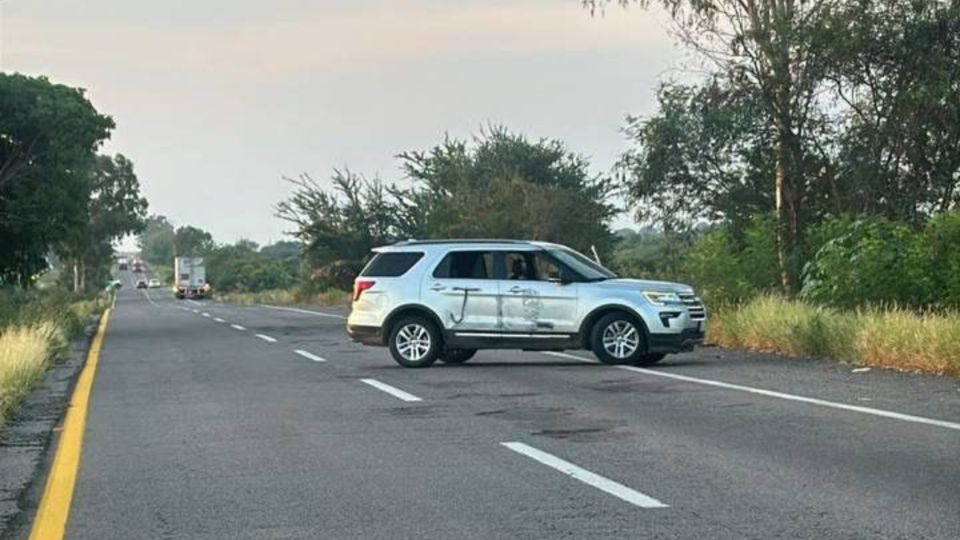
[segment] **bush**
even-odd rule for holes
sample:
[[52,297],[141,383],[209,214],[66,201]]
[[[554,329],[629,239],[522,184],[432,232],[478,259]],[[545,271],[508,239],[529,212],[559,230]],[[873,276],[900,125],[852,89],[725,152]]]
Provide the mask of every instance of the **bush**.
[[363,263],[359,261],[337,260],[314,270],[311,276],[311,280],[313,284],[321,289],[334,288],[342,290],[348,290],[352,289],[354,280],[359,274],[363,267]]
[[709,305],[714,307],[741,302],[777,288],[778,282],[776,248],[772,218],[768,216],[757,216],[738,234],[728,223],[700,238],[695,244],[683,263],[683,274]]
[[802,296],[813,301],[848,307],[869,304],[887,304],[894,303],[912,305],[920,303],[925,295],[925,285],[916,282],[917,273],[910,269],[927,267],[923,262],[923,255],[917,248],[917,235],[906,225],[878,218],[850,221],[830,221],[820,226],[826,233],[819,231],[814,235],[830,236],[817,251],[804,270]]

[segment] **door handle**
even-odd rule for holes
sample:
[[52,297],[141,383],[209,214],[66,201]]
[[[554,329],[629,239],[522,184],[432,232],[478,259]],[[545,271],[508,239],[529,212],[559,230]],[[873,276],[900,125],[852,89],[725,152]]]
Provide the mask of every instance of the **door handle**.
[[432,291],[441,291],[445,289],[446,287],[441,284],[437,283],[428,288]]
[[526,289],[522,287],[518,286],[513,286],[507,291],[514,294],[523,293]]

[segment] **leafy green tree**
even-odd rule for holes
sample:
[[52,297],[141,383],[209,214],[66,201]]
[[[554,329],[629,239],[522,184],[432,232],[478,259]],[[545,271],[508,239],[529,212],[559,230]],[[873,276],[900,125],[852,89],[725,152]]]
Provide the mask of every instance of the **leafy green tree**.
[[194,226],[188,225],[177,228],[174,235],[174,250],[175,256],[201,256],[215,248],[215,244],[212,235],[208,232]]
[[124,236],[138,232],[143,228],[148,203],[140,194],[139,183],[131,161],[119,153],[116,157],[98,156],[91,177],[92,188],[87,206],[87,221],[74,227],[58,247],[61,256],[72,261],[73,273],[73,291],[86,291],[88,282],[101,282],[108,275],[113,256],[112,243]]
[[404,189],[393,187],[389,191],[397,200],[398,229],[406,236],[419,238],[442,237],[490,237],[523,238],[559,242],[587,252],[594,246],[601,254],[608,254],[614,240],[609,228],[610,219],[619,211],[608,201],[612,190],[609,179],[590,175],[588,162],[582,157],[568,151],[560,141],[544,139],[532,142],[503,128],[495,128],[470,142],[448,139],[427,151],[403,153],[399,156],[405,173],[412,186]]
[[349,171],[335,170],[332,179],[333,188],[328,191],[309,176],[305,174],[296,179],[285,179],[295,186],[293,196],[277,205],[277,216],[297,227],[292,233],[302,244],[308,263],[315,268],[336,260],[359,260],[365,258],[372,247],[393,242],[398,236],[399,230],[396,224],[397,208],[388,199],[386,189],[379,180],[369,180]]
[[205,252],[206,264],[209,281],[218,291],[231,292],[254,292],[270,289],[289,288],[297,282],[298,275],[281,261],[269,257],[260,251],[255,243],[249,240],[241,240],[232,245],[218,246]]
[[46,268],[46,256],[53,247],[65,241],[70,233],[87,222],[91,189],[91,172],[94,168],[96,151],[114,126],[112,119],[97,112],[84,95],[83,90],[55,84],[42,77],[33,78],[17,74],[0,74],[0,282],[28,285],[34,276]]
[[176,235],[174,227],[164,215],[151,215],[145,221],[145,225],[138,238],[138,244],[142,258],[152,264],[169,266],[173,264],[175,249],[175,241]]
[[[796,261],[802,244],[803,210],[808,178],[803,172],[807,158],[811,134],[817,129],[816,101],[825,77],[824,37],[832,31],[825,25],[829,12],[843,0],[659,0],[670,13],[682,42],[697,52],[731,86],[756,97],[768,131],[768,140],[772,155],[773,173],[770,183],[777,218],[778,262],[783,290],[792,291],[796,285]],[[585,0],[585,4],[594,9],[610,2],[604,0]],[[617,0],[624,5],[635,3],[646,6],[652,0]]]

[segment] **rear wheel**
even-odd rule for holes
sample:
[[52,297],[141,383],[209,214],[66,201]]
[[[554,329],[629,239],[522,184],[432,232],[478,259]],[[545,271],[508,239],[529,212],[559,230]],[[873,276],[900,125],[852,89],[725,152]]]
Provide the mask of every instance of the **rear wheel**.
[[477,349],[448,349],[438,357],[441,361],[447,364],[461,364],[471,359],[477,353]]
[[403,367],[414,368],[428,367],[437,360],[441,349],[441,339],[440,332],[432,322],[420,316],[407,316],[402,318],[393,325],[389,337],[388,346],[394,360]]
[[601,317],[594,326],[591,336],[591,347],[596,357],[603,363],[614,365],[637,363],[641,358],[646,356],[646,338],[643,326],[632,316],[624,312],[612,312]]

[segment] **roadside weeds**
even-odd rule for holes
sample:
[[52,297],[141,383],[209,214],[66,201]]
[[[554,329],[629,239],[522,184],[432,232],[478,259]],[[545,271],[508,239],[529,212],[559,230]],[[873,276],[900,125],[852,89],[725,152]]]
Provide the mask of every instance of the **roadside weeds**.
[[711,315],[706,342],[724,347],[795,356],[825,357],[858,365],[940,375],[960,376],[960,313],[953,312],[917,314],[900,308],[844,311],[771,295],[757,298],[741,306],[719,310]]

